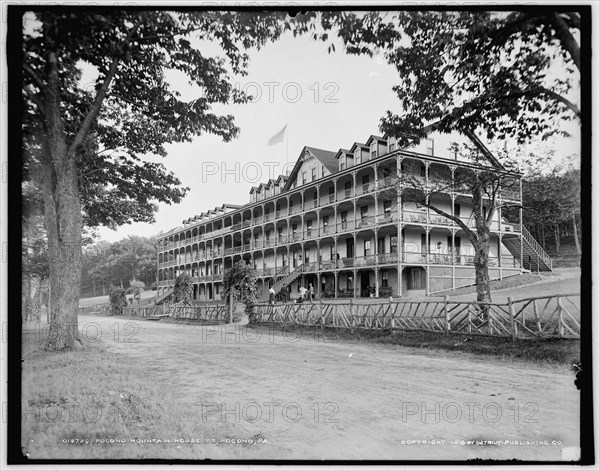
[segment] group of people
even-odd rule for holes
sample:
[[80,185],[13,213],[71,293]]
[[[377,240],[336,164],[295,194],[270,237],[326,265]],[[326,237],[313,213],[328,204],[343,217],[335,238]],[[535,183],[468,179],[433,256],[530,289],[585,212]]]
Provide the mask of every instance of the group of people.
[[[312,283],[309,283],[307,288],[303,286],[299,286],[299,295],[296,302],[301,303],[307,300],[311,303],[314,299],[314,288]],[[284,285],[281,290],[278,297],[281,301],[286,302],[290,301],[292,299],[291,294],[291,289],[290,285]],[[277,295],[273,287],[269,288],[269,304],[274,304],[276,299]]]

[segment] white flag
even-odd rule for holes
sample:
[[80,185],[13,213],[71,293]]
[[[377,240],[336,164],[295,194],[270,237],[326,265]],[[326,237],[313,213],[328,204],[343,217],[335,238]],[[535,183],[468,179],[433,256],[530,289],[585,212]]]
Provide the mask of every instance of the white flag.
[[268,140],[268,146],[272,146],[277,144],[283,142],[285,133],[287,128],[287,123],[282,129]]

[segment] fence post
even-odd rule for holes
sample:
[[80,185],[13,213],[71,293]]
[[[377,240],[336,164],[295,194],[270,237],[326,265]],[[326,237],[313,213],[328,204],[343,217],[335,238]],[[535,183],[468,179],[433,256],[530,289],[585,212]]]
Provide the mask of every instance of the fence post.
[[514,340],[516,336],[515,314],[513,300],[511,296],[510,296],[506,299],[508,299],[509,312],[509,316],[511,335],[512,340]]
[[351,297],[350,302],[350,314],[349,318],[350,326],[350,332],[353,333],[354,331],[353,325],[354,315],[354,307],[353,300]]
[[445,331],[448,335],[451,329],[449,316],[448,307],[449,297],[447,294],[444,298],[444,303],[445,323]]
[[323,301],[321,298],[319,302],[320,308],[320,312],[321,328],[324,329],[325,321],[323,313]]
[[560,296],[557,297],[557,301],[559,312],[559,335],[562,339],[563,338],[565,333],[564,328],[563,309]]
[[233,293],[230,293],[229,298],[229,322],[232,323],[233,321]]

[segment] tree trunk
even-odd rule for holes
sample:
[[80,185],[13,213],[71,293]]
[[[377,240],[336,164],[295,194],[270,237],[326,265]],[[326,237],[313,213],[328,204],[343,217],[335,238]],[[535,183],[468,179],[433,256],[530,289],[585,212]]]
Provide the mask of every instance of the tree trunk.
[[572,213],[573,228],[575,243],[578,255],[581,255],[581,249],[579,241],[578,229],[577,226],[575,213]]
[[77,179],[77,170],[74,162],[66,162],[56,168],[54,181],[47,182],[45,194],[45,221],[48,234],[50,286],[51,294],[50,298],[51,310],[49,334],[46,343],[46,348],[50,350],[72,349],[80,346],[78,332],[78,321],[77,314],[80,291],[82,260],[81,239],[82,221]]
[[30,306],[31,296],[31,276],[27,273],[22,273],[22,310],[21,314],[22,318],[22,322],[26,322],[29,317]]
[[545,251],[546,248],[545,243],[546,242],[545,237],[545,228],[543,224],[541,227],[541,239],[542,247]]
[[555,239],[556,253],[558,254],[560,251],[560,229],[558,224],[556,224],[554,230]]
[[482,228],[478,228],[477,239],[475,245],[475,256],[474,260],[476,287],[477,297],[477,301],[487,303],[491,302],[491,297],[489,283],[490,282],[488,266],[489,266],[489,251],[490,241],[489,228],[484,227]]
[[[486,222],[483,209],[482,192],[478,186],[473,193],[473,204],[476,230],[476,234],[470,234],[469,238],[475,249],[475,255],[474,262],[476,286],[477,298],[477,302],[483,303],[487,303],[491,302],[491,297],[489,283],[489,272],[488,267],[489,263],[490,229]],[[479,305],[486,318],[488,306],[484,305]]]

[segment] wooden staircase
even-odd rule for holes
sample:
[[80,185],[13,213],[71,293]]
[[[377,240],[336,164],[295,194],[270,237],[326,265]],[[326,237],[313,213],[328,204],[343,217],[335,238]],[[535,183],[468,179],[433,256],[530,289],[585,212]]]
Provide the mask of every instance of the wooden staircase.
[[269,297],[269,292],[270,288],[274,289],[275,293],[279,292],[283,286],[291,283],[297,279],[302,273],[302,265],[301,265],[291,272],[287,273],[288,267],[282,267],[282,270],[266,282],[266,285],[257,296],[257,302],[262,303],[268,301]]
[[518,237],[518,233],[513,236],[506,235],[502,237],[502,241],[516,260],[521,260],[521,237],[523,242],[522,247],[523,247],[522,268],[535,272],[552,271],[552,259],[539,244],[526,228],[522,226],[522,236]]
[[154,298],[150,298],[154,300],[154,304],[161,304],[166,301],[166,302],[170,302],[175,289],[171,288],[170,289],[166,291],[162,294]]

